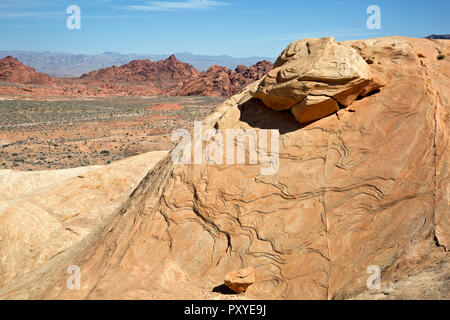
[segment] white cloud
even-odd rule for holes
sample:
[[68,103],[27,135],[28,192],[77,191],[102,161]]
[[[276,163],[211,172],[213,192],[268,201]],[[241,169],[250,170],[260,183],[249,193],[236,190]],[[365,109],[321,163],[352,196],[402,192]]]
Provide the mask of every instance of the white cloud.
[[146,5],[138,5],[128,6],[129,9],[143,11],[174,11],[179,10],[210,9],[208,8],[223,6],[228,5],[228,3],[211,0],[188,0],[183,2],[167,1],[152,1],[146,2]]

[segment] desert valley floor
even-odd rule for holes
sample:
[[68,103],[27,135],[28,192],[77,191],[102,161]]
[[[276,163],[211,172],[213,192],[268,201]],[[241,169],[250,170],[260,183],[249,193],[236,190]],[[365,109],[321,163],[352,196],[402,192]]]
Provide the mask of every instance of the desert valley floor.
[[103,165],[129,157],[151,151],[170,150],[174,144],[171,140],[171,133],[178,128],[192,129],[193,121],[201,121],[227,98],[221,97],[206,97],[202,96],[180,97],[156,96],[154,97],[137,97],[69,98],[53,97],[30,100],[14,100],[19,97],[0,98],[0,169],[33,170],[63,169],[94,165]]

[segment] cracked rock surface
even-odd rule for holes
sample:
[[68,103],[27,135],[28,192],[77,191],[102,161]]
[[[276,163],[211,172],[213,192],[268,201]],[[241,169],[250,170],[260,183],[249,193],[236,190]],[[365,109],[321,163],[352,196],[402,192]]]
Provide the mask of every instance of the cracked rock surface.
[[[145,177],[120,210],[109,215],[101,226],[82,240],[36,269],[0,287],[0,298],[17,299],[183,299],[227,298],[213,293],[213,288],[223,283],[224,275],[251,265],[255,271],[255,283],[246,290],[245,298],[268,299],[344,299],[371,295],[366,287],[369,266],[380,266],[382,290],[394,295],[396,288],[405,293],[409,271],[414,273],[413,279],[425,279],[430,288],[446,276],[432,276],[428,273],[448,269],[431,267],[435,263],[448,265],[450,244],[449,163],[450,61],[435,59],[437,50],[448,51],[449,44],[443,40],[396,38],[382,38],[344,43],[362,59],[371,59],[370,72],[386,81],[386,86],[378,93],[353,102],[351,108],[339,110],[338,117],[327,117],[303,126],[288,113],[271,110],[251,95],[260,83],[255,83],[227,101],[203,121],[203,128],[280,129],[279,170],[275,175],[263,176],[260,170],[263,165],[174,165],[169,156],[160,161]],[[66,268],[74,264],[81,268],[81,290],[68,290]],[[282,94],[293,107],[303,93]],[[396,279],[403,279],[399,287],[388,285]]]

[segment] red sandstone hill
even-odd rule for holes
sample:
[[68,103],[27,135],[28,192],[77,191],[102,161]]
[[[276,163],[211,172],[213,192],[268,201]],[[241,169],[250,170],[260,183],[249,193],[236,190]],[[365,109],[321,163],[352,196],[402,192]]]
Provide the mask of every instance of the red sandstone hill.
[[23,64],[19,61],[11,56],[8,56],[0,60],[0,80],[2,81],[19,83],[24,84],[49,84],[53,82],[53,79],[48,75],[44,73],[37,72],[32,68]]
[[199,73],[194,67],[189,64],[181,62],[173,54],[170,57],[164,60],[153,62],[149,60],[135,60],[119,67],[114,66],[90,72],[81,76],[80,79],[86,80],[107,81],[146,82],[156,82],[163,88],[172,87],[176,84],[183,81],[197,77]]
[[167,59],[154,62],[148,60],[135,60],[120,67],[111,67],[98,70],[82,75],[79,79],[91,81],[101,81],[116,82],[120,81],[153,83],[159,88],[163,89],[163,93],[171,95],[180,95],[184,96],[193,95],[218,96],[229,96],[237,93],[245,86],[263,77],[266,73],[272,69],[272,63],[268,61],[262,61],[248,68],[242,65],[238,66],[235,70],[215,65],[210,67],[206,72],[199,72],[192,66],[186,63],[181,62],[173,54]]

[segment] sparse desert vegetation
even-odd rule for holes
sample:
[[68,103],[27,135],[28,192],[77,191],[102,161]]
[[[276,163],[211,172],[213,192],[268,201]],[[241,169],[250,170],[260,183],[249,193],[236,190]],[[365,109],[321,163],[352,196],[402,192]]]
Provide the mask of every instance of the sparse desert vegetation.
[[70,99],[55,101],[0,100],[0,169],[35,170],[72,168],[82,166],[105,164],[149,151],[169,150],[172,145],[170,137],[173,130],[177,128],[191,129],[194,120],[201,120],[223,101],[224,97],[176,97],[159,96],[155,97],[123,97],[80,99]]

